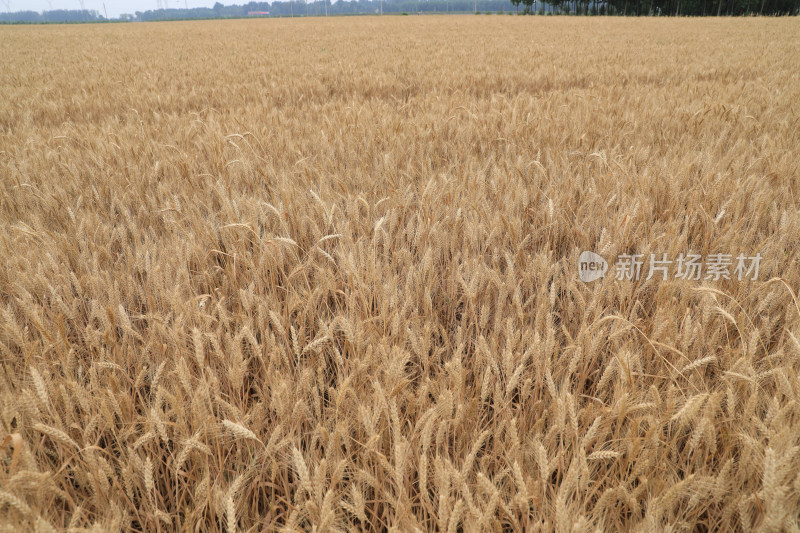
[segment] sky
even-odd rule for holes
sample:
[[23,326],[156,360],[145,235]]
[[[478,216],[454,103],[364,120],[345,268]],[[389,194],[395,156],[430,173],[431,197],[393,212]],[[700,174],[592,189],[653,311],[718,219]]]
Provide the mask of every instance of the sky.
[[[144,11],[158,8],[159,5],[171,8],[196,7],[212,7],[217,0],[84,0],[85,9],[94,10],[104,16],[104,3],[109,17],[117,17],[123,13],[133,13],[137,11]],[[42,11],[53,9],[81,9],[80,0],[7,0],[11,11],[21,11],[25,10]],[[218,0],[223,4],[246,4],[249,0]],[[0,11],[8,11],[5,0],[1,0],[0,5]]]

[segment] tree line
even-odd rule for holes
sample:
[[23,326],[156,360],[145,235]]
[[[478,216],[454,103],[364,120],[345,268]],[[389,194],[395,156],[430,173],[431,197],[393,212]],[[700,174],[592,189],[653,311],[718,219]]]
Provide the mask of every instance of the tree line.
[[800,8],[800,0],[607,0],[603,1],[589,0],[510,0],[517,10],[522,9],[522,13],[545,13],[548,7],[552,12],[563,14],[596,15],[665,16],[741,16],[764,15],[776,16],[797,15]]
[[61,23],[68,22],[72,23],[87,22],[99,22],[105,19],[95,10],[53,10],[40,12],[29,10],[23,11],[0,13],[0,22],[11,23]]
[[633,16],[698,16],[797,15],[800,10],[800,0],[382,0],[286,0],[270,2],[251,2],[241,5],[224,5],[218,2],[212,8],[160,9],[122,15],[115,19],[107,19],[94,10],[54,10],[41,12],[27,11],[0,13],[0,23],[27,23],[139,21],[228,18],[247,17],[256,12],[269,12],[269,16],[285,17],[363,14],[440,13],[488,12],[526,14],[622,15]]

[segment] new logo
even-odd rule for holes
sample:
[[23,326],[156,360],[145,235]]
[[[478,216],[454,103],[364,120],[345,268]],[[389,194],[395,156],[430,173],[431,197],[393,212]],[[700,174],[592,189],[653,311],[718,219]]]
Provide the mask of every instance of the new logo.
[[590,251],[585,251],[580,254],[578,261],[579,271],[579,276],[582,281],[588,283],[604,277],[608,269],[608,263],[602,256]]

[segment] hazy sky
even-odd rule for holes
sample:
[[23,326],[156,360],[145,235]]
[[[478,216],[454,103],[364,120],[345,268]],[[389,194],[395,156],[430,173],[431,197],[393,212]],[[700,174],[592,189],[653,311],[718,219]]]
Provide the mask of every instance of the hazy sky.
[[[159,0],[122,0],[84,0],[85,8],[98,11],[101,15],[104,14],[103,5],[104,2],[109,17],[116,17],[122,13],[133,13],[137,11],[144,11],[157,8],[161,4],[171,8],[186,7],[212,7],[217,0]],[[18,11],[27,10],[40,11],[52,9],[80,9],[80,0],[8,0],[10,11]],[[251,0],[219,0],[223,4],[246,4]],[[0,5],[0,11],[7,11],[6,0],[1,0]]]

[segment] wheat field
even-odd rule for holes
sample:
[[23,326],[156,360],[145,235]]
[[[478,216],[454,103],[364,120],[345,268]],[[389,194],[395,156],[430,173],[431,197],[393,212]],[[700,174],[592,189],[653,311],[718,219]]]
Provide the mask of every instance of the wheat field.
[[[0,28],[0,491],[0,531],[620,531],[800,531],[800,204],[800,25],[796,19],[650,19],[482,16],[333,18]],[[610,258],[623,254],[740,253],[763,256],[758,279],[578,279],[578,255],[586,249]]]

